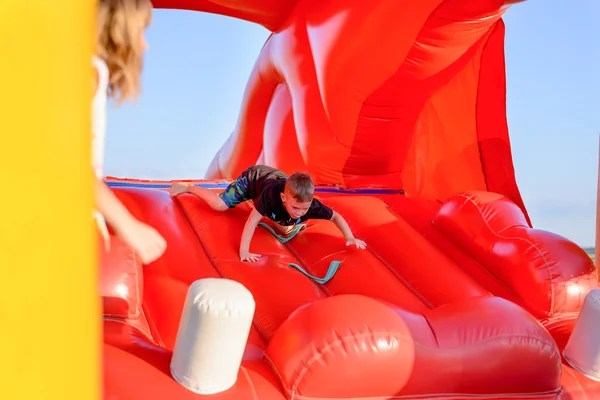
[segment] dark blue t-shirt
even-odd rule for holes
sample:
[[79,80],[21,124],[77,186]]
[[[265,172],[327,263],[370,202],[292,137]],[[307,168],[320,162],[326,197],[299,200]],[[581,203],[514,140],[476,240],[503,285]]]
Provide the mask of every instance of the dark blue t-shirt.
[[306,214],[301,217],[296,219],[292,219],[282,203],[281,195],[284,191],[286,181],[283,179],[269,179],[262,182],[261,191],[253,200],[256,210],[262,215],[283,226],[288,226],[298,224],[309,219],[325,219],[330,220],[333,215],[333,210],[316,199],[313,198],[309,209]]

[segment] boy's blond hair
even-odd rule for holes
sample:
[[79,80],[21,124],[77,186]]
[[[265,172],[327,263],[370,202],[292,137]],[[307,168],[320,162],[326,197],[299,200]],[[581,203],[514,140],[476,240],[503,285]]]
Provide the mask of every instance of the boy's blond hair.
[[312,201],[314,194],[314,184],[312,178],[308,174],[300,172],[296,172],[287,178],[285,189],[292,197],[298,201],[303,202],[307,202]]
[[127,98],[135,98],[141,90],[140,78],[143,65],[142,33],[150,25],[152,16],[152,3],[148,0],[98,0],[96,23],[96,55],[105,61],[110,73],[108,92],[109,97],[117,97],[120,104]]

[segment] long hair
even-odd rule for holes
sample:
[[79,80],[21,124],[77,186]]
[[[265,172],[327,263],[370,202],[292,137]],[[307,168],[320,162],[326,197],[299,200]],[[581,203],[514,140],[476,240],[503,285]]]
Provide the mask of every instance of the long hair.
[[96,55],[105,61],[110,73],[108,88],[108,96],[115,98],[121,103],[128,98],[136,98],[141,90],[140,78],[143,66],[142,33],[150,25],[152,17],[152,5],[150,0],[98,0],[96,23]]

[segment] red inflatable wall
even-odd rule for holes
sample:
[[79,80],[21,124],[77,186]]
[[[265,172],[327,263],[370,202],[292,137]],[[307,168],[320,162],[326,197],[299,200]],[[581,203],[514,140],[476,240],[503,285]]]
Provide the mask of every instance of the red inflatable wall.
[[[236,128],[211,163],[206,181],[196,183],[218,191],[250,164],[265,163],[290,172],[301,169],[311,173],[319,185],[316,196],[345,217],[356,236],[368,242],[366,251],[349,248],[331,221],[312,221],[298,236],[284,244],[259,227],[250,246],[263,257],[255,265],[238,261],[239,239],[252,202],[220,214],[192,195],[169,197],[169,182],[145,182],[108,178],[110,185],[135,216],[155,227],[169,241],[164,257],[142,268],[134,254],[113,236],[109,251],[101,247],[101,292],[104,302],[104,395],[106,399],[191,399],[254,400],[511,399],[580,400],[600,397],[600,385],[566,365],[561,355],[586,294],[597,285],[597,270],[583,250],[560,236],[532,228],[515,182],[506,118],[505,95],[503,1],[448,0],[314,1],[240,0],[155,0],[155,6],[214,12],[259,23],[273,31],[260,54],[249,80]],[[212,396],[199,396],[180,386],[171,376],[169,367],[186,293],[191,283],[208,276],[238,280],[253,293],[257,307],[237,382],[231,390]],[[294,262],[315,275],[324,276],[331,261],[343,261],[332,280],[320,285],[287,265]]]
[[[444,203],[379,191],[368,193],[319,188],[319,198],[344,216],[357,235],[368,242],[368,250],[348,249],[331,221],[314,221],[298,236],[284,244],[259,227],[251,246],[262,256],[258,264],[240,263],[237,252],[241,231],[252,205],[248,203],[225,213],[215,212],[191,194],[172,199],[166,191],[168,184],[112,181],[115,192],[135,215],[158,229],[170,243],[164,257],[144,268],[114,239],[109,255],[103,254],[103,296],[117,297],[115,287],[127,285],[129,296],[121,297],[129,306],[116,308],[123,314],[115,315],[114,301],[105,301],[105,396],[132,399],[165,398],[197,398],[171,378],[169,365],[187,289],[193,281],[206,277],[222,277],[239,281],[252,291],[256,301],[256,314],[235,388],[214,397],[225,399],[362,399],[401,398],[494,399],[579,399],[600,394],[600,386],[564,364],[560,353],[586,293],[596,286],[597,272],[584,251],[559,236],[529,228],[519,207],[503,196],[484,192],[457,194]],[[291,262],[299,264],[315,275],[323,276],[332,260],[344,260],[334,279],[321,286],[287,265]],[[225,185],[206,181],[204,186],[221,188]],[[135,312],[141,303],[142,314]]]
[[505,112],[504,26],[502,22],[502,1],[494,0],[467,2],[461,0],[400,2],[395,0],[373,2],[332,0],[318,4],[308,1],[299,1],[283,24],[271,36],[262,50],[249,80],[236,129],[214,159],[207,175],[208,179],[222,178],[231,179],[254,163],[267,163],[289,172],[299,169],[309,171],[318,183],[350,187],[385,187],[402,189],[408,194],[440,199],[464,190],[490,190],[506,195],[525,211],[515,182]]

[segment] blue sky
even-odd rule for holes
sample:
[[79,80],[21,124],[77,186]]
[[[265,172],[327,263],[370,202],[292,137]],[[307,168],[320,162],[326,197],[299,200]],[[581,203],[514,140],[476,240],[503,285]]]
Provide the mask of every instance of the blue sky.
[[[583,246],[594,246],[600,115],[600,2],[596,0],[561,1],[557,0],[530,0],[512,7],[506,15],[507,102],[509,127],[518,184],[535,227],[560,234]],[[157,179],[202,178],[209,163],[235,125],[248,76],[269,33],[262,27],[243,21],[217,15],[177,10],[155,10],[153,23],[146,34],[150,47],[146,56],[142,97],[135,103],[109,108],[105,174],[114,176]]]

